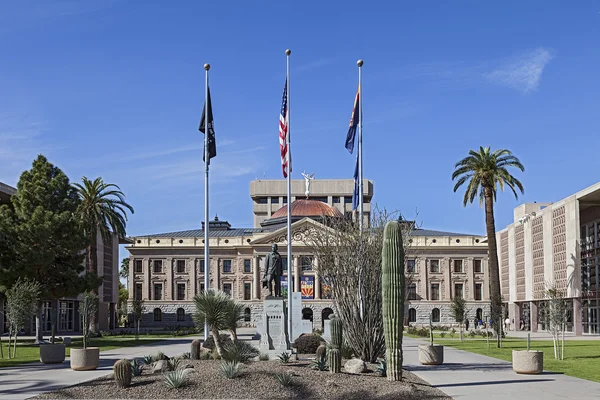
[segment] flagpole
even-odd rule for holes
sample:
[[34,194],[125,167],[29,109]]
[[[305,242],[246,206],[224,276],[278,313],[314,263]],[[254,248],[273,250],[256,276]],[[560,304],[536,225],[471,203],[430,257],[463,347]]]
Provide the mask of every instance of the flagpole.
[[[204,197],[204,203],[205,207],[204,212],[204,268],[204,283],[205,291],[209,289],[210,260],[209,255],[209,139],[209,121],[210,117],[208,111],[208,74],[210,67],[209,63],[204,64],[205,74],[205,111],[204,109],[205,121],[204,148],[205,178]],[[209,330],[207,322],[205,320],[204,329],[204,339],[207,340],[209,335]]]
[[285,50],[286,58],[287,103],[287,121],[288,119],[286,140],[288,160],[287,173],[287,241],[288,245],[287,250],[287,276],[288,280],[287,284],[288,288],[288,303],[287,307],[288,321],[288,342],[291,342],[292,336],[292,294],[293,290],[292,267],[292,241],[291,218],[291,162],[290,133],[291,135],[290,122],[291,99],[290,92],[290,61],[291,49]]
[[362,72],[363,60],[359,60],[357,61],[359,76],[359,127],[358,146],[359,168],[359,228],[362,233],[364,224],[363,217],[364,212],[363,201],[363,159],[362,150],[363,122],[363,107],[362,78]]

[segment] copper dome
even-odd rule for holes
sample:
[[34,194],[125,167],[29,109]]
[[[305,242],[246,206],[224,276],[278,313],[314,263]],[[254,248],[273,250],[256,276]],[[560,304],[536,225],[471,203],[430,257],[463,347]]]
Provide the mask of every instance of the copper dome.
[[[318,200],[303,199],[299,199],[291,202],[291,217],[319,217],[323,216],[328,217],[343,217],[343,214],[338,209]],[[287,205],[285,205],[272,214],[271,219],[282,218],[287,218]]]

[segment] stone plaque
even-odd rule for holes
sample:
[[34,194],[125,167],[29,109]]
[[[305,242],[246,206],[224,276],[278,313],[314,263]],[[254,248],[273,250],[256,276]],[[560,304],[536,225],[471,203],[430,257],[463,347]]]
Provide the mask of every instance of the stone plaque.
[[261,333],[261,337],[259,345],[260,351],[269,352],[269,350],[273,350],[281,352],[289,349],[289,346],[287,338],[286,326],[287,322],[285,309],[286,305],[283,299],[279,298],[273,298],[264,300],[263,311],[263,317]]

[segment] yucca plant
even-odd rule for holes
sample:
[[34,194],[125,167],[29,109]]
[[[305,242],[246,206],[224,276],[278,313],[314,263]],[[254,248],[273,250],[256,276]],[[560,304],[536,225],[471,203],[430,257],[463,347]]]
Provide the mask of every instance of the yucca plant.
[[279,373],[275,374],[275,378],[281,386],[286,387],[291,386],[293,383],[293,376],[292,374],[288,372],[283,372],[285,373]]
[[291,358],[291,354],[290,354],[286,352],[282,352],[278,357],[281,363],[289,363]]
[[154,357],[151,355],[145,355],[142,360],[143,364],[147,365],[151,365],[154,361]]
[[131,360],[132,371],[132,375],[135,376],[141,376],[144,368],[143,364],[139,362],[140,361],[133,359],[135,360]]
[[223,292],[210,289],[203,291],[194,297],[195,310],[193,317],[196,326],[202,326],[206,323],[213,336],[216,351],[221,357],[223,354],[223,345],[219,331],[230,329],[231,325],[231,304],[233,301],[228,295]]
[[164,381],[167,386],[172,389],[178,389],[183,387],[187,385],[187,370],[176,370],[168,372],[164,375]]
[[328,369],[327,363],[325,359],[318,358],[320,359],[314,359],[311,365],[311,368],[315,370],[322,371],[327,371]]
[[248,361],[256,357],[260,354],[258,349],[248,342],[239,340],[234,340],[236,341],[226,343],[223,348],[222,358],[226,361],[229,361],[237,363],[243,363]]
[[222,363],[221,362],[220,370],[223,376],[229,379],[233,379],[237,377],[241,374],[242,370],[242,364],[236,362],[226,361]]

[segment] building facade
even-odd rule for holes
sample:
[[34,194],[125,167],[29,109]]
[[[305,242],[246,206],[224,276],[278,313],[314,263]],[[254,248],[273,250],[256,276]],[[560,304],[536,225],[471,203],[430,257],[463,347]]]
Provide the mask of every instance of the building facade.
[[600,309],[600,182],[555,203],[532,203],[522,204],[514,210],[514,222],[497,233],[498,250],[502,295],[508,308],[508,313],[514,328],[535,331],[547,330],[545,316],[546,304],[544,291],[551,285],[564,291],[568,303],[567,330],[577,335],[585,334],[600,335],[600,326],[598,316]]
[[[98,292],[100,297],[99,312],[99,326],[101,330],[107,330],[116,327],[117,323],[118,286],[119,278],[118,267],[119,269],[118,250],[119,244],[130,243],[125,239],[120,239],[115,235],[110,243],[104,243],[100,235],[98,235],[97,250],[97,258],[98,274],[103,280]],[[52,309],[57,310],[57,317],[56,326],[57,334],[70,334],[82,332],[81,316],[79,314],[79,301],[83,297],[79,296],[74,298],[66,298],[54,301],[43,301],[42,308],[42,331],[45,336],[51,332],[51,317]],[[11,197],[17,193],[16,189],[0,182],[0,204],[9,204]],[[8,323],[5,319],[5,299],[0,295],[0,322],[0,333],[8,332]],[[32,322],[25,330],[27,334],[33,334],[35,330],[35,318],[32,318]]]
[[[261,317],[263,301],[267,294],[261,283],[264,270],[264,260],[274,243],[278,244],[283,261],[286,266],[287,213],[283,203],[285,181],[254,181],[250,184],[255,226],[251,228],[232,228],[228,222],[216,219],[209,222],[210,248],[210,263],[204,261],[204,233],[203,229],[131,237],[132,244],[127,247],[130,253],[129,306],[135,298],[144,300],[145,313],[141,326],[148,328],[161,328],[182,325],[192,325],[193,297],[204,289],[204,271],[209,268],[210,288],[218,288],[245,305],[245,325],[256,326]],[[429,323],[429,314],[433,313],[435,323],[452,324],[449,309],[451,298],[457,294],[467,299],[471,321],[478,315],[489,314],[489,304],[487,262],[487,246],[483,237],[417,229],[412,234],[411,254],[407,259],[407,267],[410,272],[408,319],[411,323]],[[322,281],[317,271],[319,261],[306,245],[306,237],[315,229],[324,229],[328,218],[350,218],[351,198],[354,184],[352,180],[340,181],[316,180],[310,184],[310,194],[302,199],[298,192],[306,190],[303,181],[292,181],[297,198],[292,204],[292,223],[293,273],[289,280],[285,270],[282,279],[283,290],[291,289],[302,294],[302,313],[298,317],[311,322],[314,329],[321,329],[334,308],[330,287]],[[372,199],[373,183],[367,180],[364,186]],[[366,203],[364,213],[370,213],[370,203]]]

